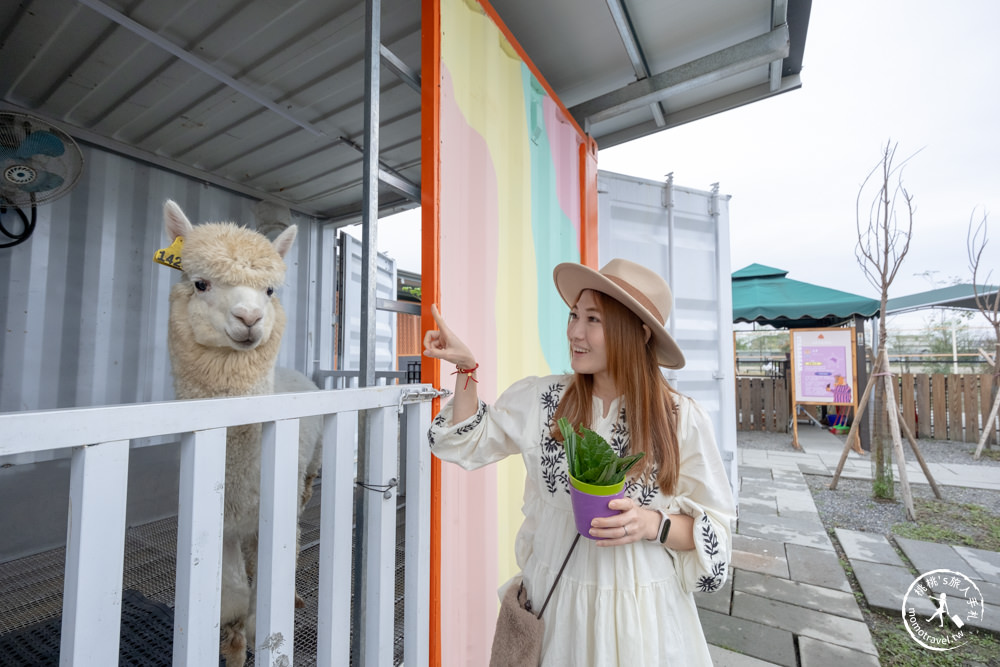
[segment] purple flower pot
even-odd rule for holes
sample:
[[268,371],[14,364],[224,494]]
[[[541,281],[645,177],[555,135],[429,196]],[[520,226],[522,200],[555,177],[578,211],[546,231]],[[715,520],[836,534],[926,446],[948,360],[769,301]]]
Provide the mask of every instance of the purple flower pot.
[[580,534],[590,539],[601,539],[590,536],[591,523],[594,518],[613,516],[619,514],[618,510],[609,509],[608,505],[613,499],[625,497],[624,489],[610,495],[595,495],[578,490],[574,485],[570,483],[570,492],[576,527]]

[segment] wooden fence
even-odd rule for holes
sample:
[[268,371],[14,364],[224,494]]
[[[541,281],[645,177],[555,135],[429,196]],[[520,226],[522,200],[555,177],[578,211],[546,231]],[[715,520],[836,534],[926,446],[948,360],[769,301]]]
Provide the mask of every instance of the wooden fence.
[[[989,442],[998,443],[998,425],[995,419],[993,424],[984,424],[991,410],[997,378],[990,374],[904,374],[896,376],[896,393],[906,422],[915,437],[970,442],[978,442],[985,427],[992,432]],[[746,431],[750,430],[780,432],[789,432],[791,408],[790,387],[785,379],[741,377],[736,380],[736,414],[737,430]]]

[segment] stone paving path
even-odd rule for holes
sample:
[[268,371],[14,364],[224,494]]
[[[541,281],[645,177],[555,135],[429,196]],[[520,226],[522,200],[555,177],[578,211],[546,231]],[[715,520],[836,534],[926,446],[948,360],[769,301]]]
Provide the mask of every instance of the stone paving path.
[[[805,427],[798,431],[804,451],[739,450],[740,514],[733,542],[733,568],[725,588],[717,593],[696,595],[701,621],[717,667],[749,667],[774,664],[790,667],[847,664],[857,667],[880,665],[877,651],[842,564],[820,519],[803,474],[833,475],[840,458],[844,441],[821,429]],[[904,595],[918,574],[941,568],[962,572],[976,583],[986,604],[979,626],[1000,633],[1000,553],[901,539],[897,540],[912,569],[884,536],[837,529],[836,534],[869,605],[900,614]],[[994,468],[947,464],[930,464],[937,484],[1000,489],[1000,477]],[[841,476],[870,479],[870,461],[851,453]],[[908,472],[912,483],[926,482],[918,466]]]

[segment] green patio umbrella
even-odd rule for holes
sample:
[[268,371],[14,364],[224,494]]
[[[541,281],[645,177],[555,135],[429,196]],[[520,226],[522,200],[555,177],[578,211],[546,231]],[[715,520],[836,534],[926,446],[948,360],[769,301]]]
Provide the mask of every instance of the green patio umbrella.
[[782,328],[812,328],[833,326],[856,315],[869,318],[878,314],[879,300],[786,278],[788,271],[755,263],[732,273],[733,322],[752,322]]

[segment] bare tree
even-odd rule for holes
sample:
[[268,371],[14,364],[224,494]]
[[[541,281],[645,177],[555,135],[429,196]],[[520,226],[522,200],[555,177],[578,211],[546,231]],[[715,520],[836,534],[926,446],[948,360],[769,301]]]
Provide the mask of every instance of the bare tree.
[[[967,249],[976,304],[979,310],[992,326],[994,331],[995,348],[992,358],[984,353],[986,360],[994,370],[994,378],[1000,381],[1000,290],[988,285],[993,272],[982,264],[982,257],[988,242],[988,215],[984,212],[982,218],[974,229],[975,211],[970,217],[967,235]],[[1000,406],[1000,391],[995,380],[993,390],[995,394],[991,412],[983,424],[983,431],[974,456],[975,460],[979,459],[985,445],[994,429],[994,425]]]
[[[857,430],[873,387],[875,391],[873,454],[875,467],[873,479],[873,491],[876,496],[892,497],[893,479],[889,451],[885,444],[887,428],[891,436],[892,448],[895,453],[907,518],[914,521],[916,516],[906,471],[900,432],[902,422],[896,401],[886,353],[886,309],[889,289],[910,247],[915,209],[912,198],[903,185],[901,170],[911,157],[895,163],[898,144],[886,143],[879,161],[868,174],[860,187],[856,202],[856,225],[858,236],[856,258],[869,282],[880,291],[880,317],[877,355],[868,384],[865,389],[830,488],[834,490],[850,449],[857,439]],[[909,441],[926,476],[936,494],[940,495],[911,433],[906,429]],[[878,185],[872,195],[870,183]]]

